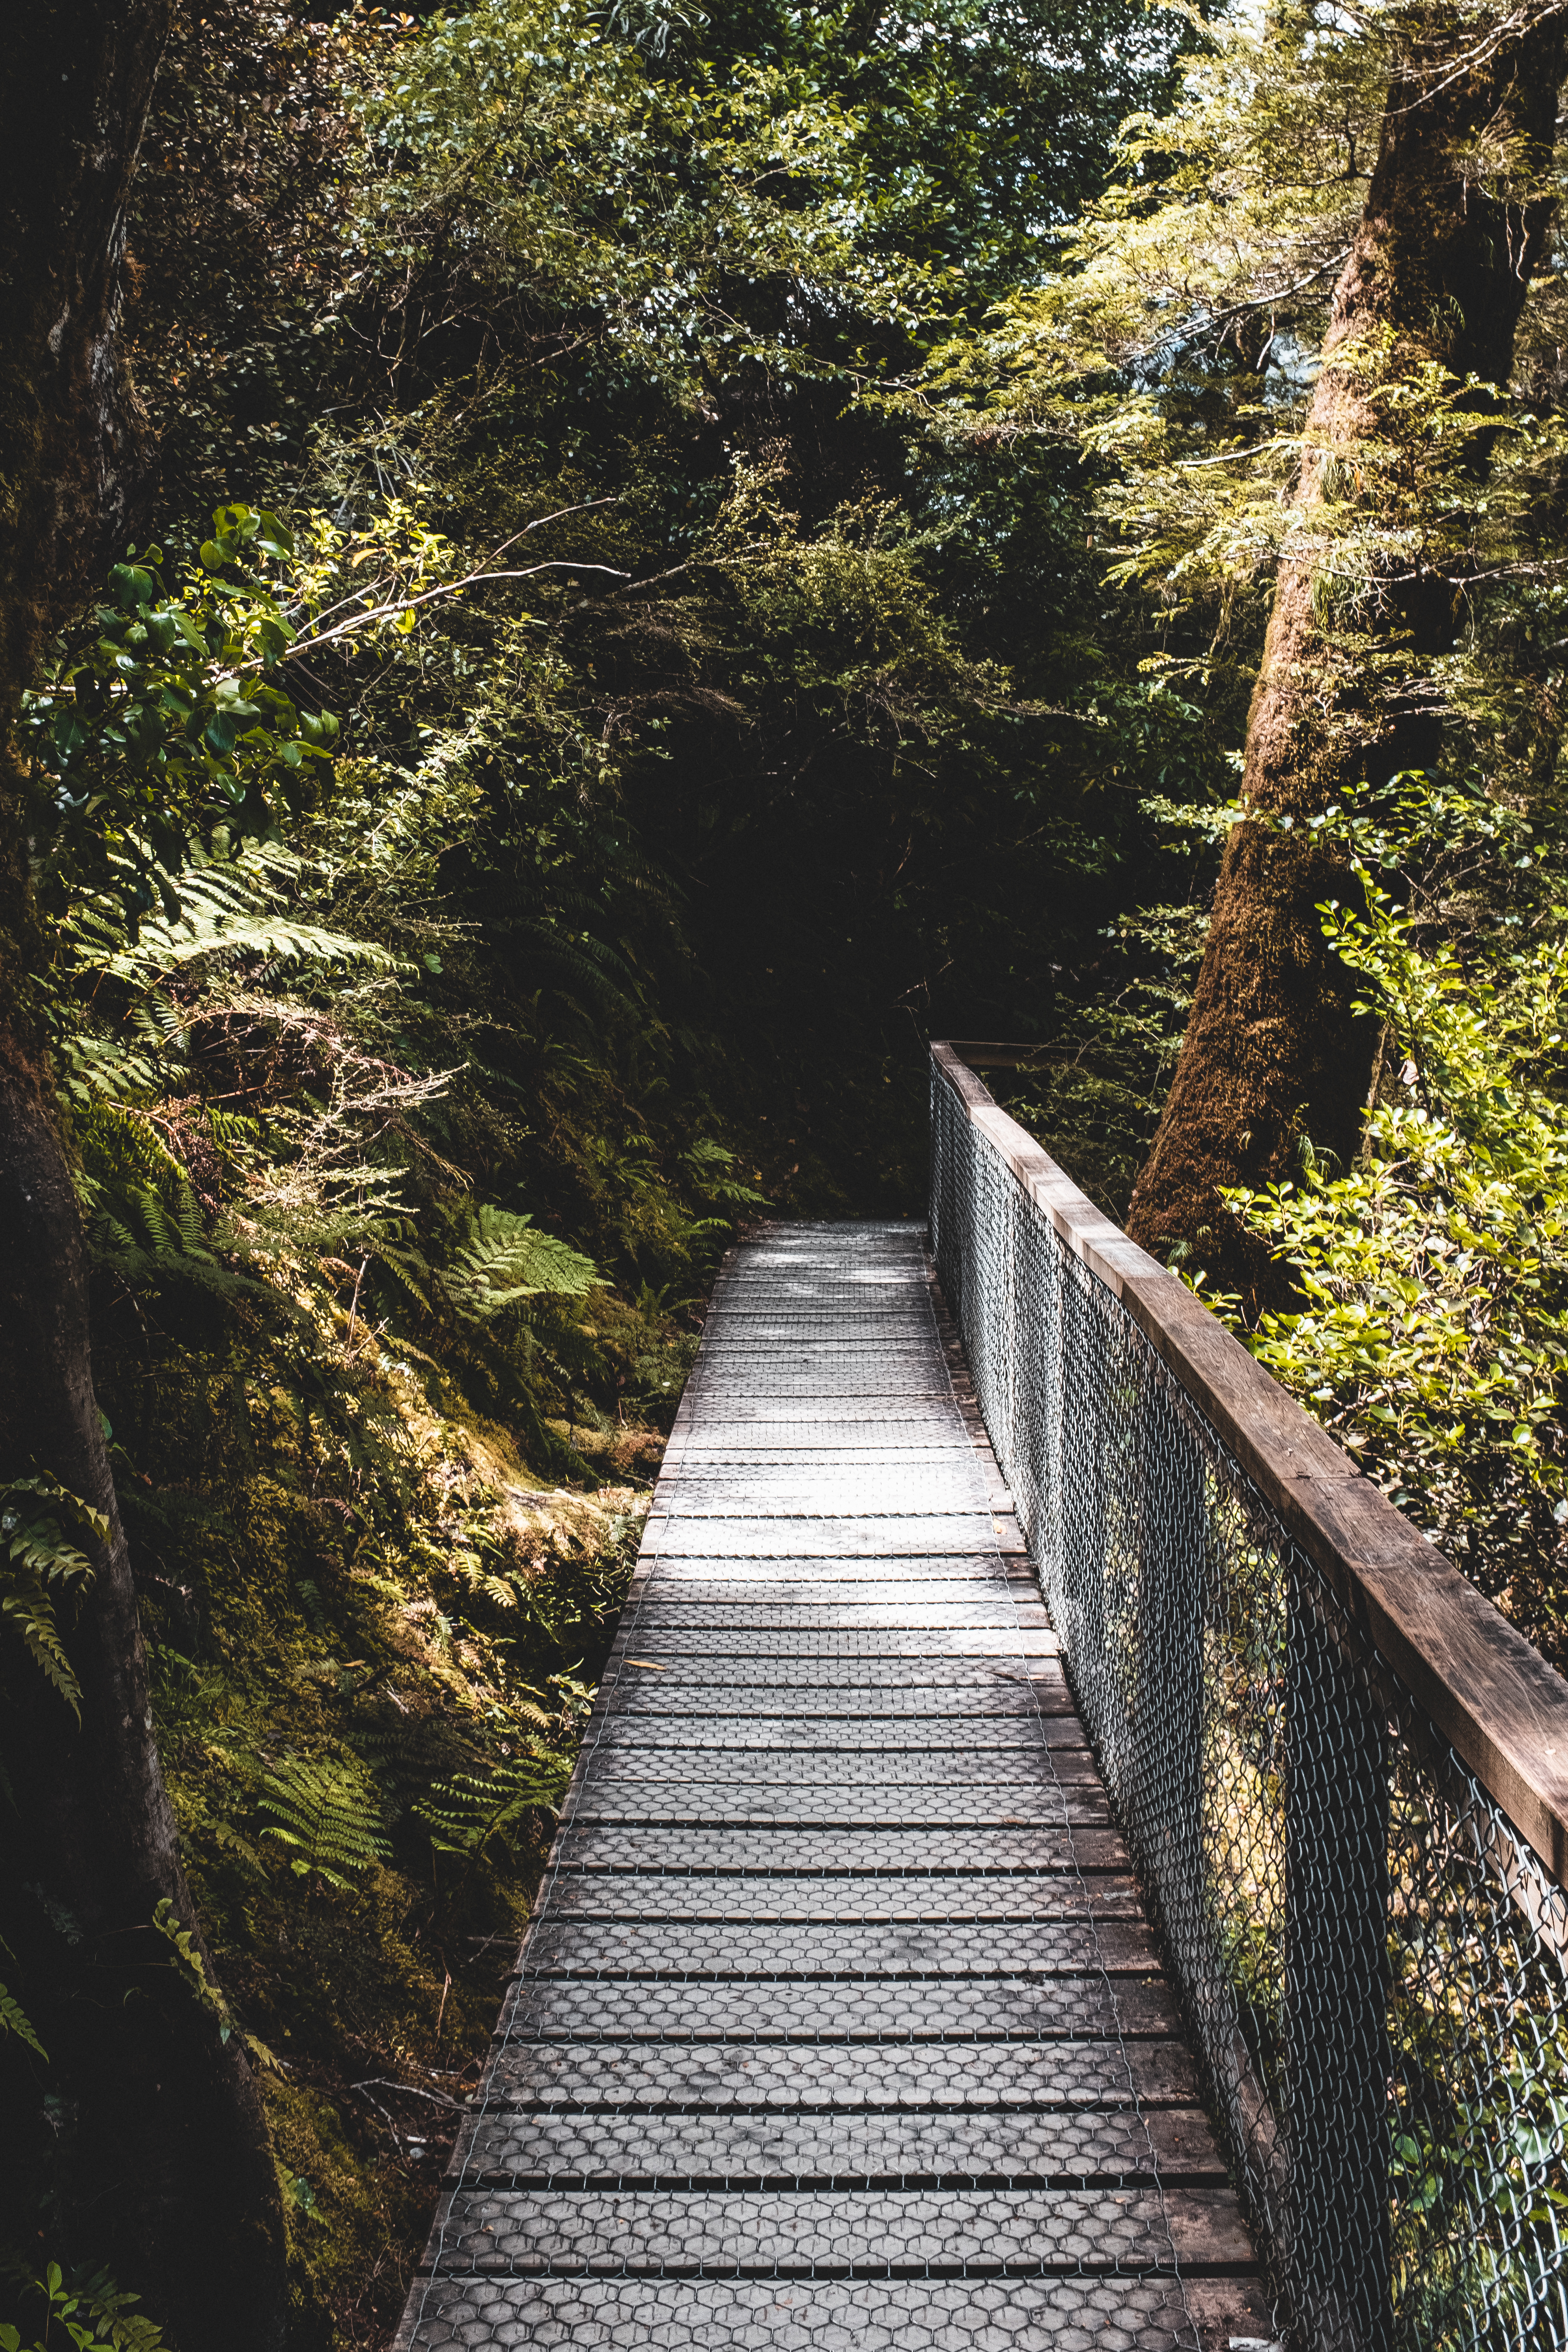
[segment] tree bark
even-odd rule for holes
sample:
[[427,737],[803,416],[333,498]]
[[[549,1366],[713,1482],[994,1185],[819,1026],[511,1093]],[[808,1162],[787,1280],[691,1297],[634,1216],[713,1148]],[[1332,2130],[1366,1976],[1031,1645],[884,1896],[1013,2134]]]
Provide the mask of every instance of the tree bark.
[[126,528],[144,458],[144,436],[118,353],[127,190],[167,29],[170,0],[34,0],[10,22],[0,93],[0,1474],[47,1473],[109,1517],[83,1602],[60,1626],[83,1696],[81,1724],[0,1628],[1,1739],[11,1794],[0,1806],[6,1971],[51,2056],[46,2070],[7,2038],[0,2159],[7,2241],[20,2233],[35,2258],[108,2267],[184,2352],[220,2343],[269,2352],[286,2340],[285,2234],[266,2122],[242,2039],[154,1921],[161,1903],[202,1950],[153,1738],[135,1594],[92,1382],[81,1223],[54,1111],[38,988],[42,948],[28,882],[26,796],[16,733],[19,699],[48,636],[85,604]]
[[[1345,858],[1304,832],[1346,786],[1430,764],[1439,745],[1436,717],[1345,681],[1320,619],[1321,561],[1309,552],[1282,565],[1248,719],[1242,793],[1246,812],[1226,843],[1207,942],[1175,1077],[1128,1218],[1131,1236],[1163,1255],[1178,1244],[1251,1314],[1282,1297],[1285,1277],[1221,1202],[1220,1188],[1279,1183],[1297,1173],[1302,1139],[1348,1166],[1360,1139],[1378,1025],[1352,1014],[1356,981],[1325,943],[1319,905],[1354,895]],[[1463,159],[1484,133],[1545,166],[1552,151],[1565,51],[1562,19],[1550,16],[1468,65],[1458,63],[1474,13],[1424,7],[1408,12],[1362,221],[1336,289],[1322,356],[1387,338],[1379,374],[1388,383],[1435,361],[1457,378],[1507,384],[1521,308],[1552,224],[1551,197],[1503,203],[1466,179]],[[1310,521],[1383,426],[1367,378],[1325,363],[1311,402],[1297,500]],[[1416,661],[1452,645],[1457,599],[1451,580],[1432,576],[1390,587],[1380,615],[1391,645],[1397,632]]]

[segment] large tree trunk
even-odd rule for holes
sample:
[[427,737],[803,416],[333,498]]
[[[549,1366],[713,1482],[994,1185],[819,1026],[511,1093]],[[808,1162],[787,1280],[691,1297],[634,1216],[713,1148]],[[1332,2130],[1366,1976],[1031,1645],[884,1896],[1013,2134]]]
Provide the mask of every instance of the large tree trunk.
[[125,196],[167,28],[168,0],[32,0],[8,22],[0,96],[0,1475],[46,1472],[109,1517],[87,1597],[61,1626],[82,1695],[81,1724],[0,1627],[5,1699],[0,1744],[11,1787],[0,1811],[5,1973],[50,2052],[47,2069],[7,2039],[0,2147],[1,2236],[37,2256],[110,2268],[184,2352],[221,2344],[269,2352],[286,2338],[285,2235],[266,2124],[242,2041],[154,1920],[160,1906],[201,1948],[153,1738],[136,1601],[90,1372],[84,1255],[77,1202],[55,1121],[37,991],[39,942],[29,891],[16,709],[47,636],[87,601],[127,517],[142,456],[135,410],[117,359]]
[[[1251,811],[1230,835],[1214,901],[1212,925],[1174,1081],[1128,1219],[1132,1236],[1163,1255],[1177,1243],[1252,1312],[1280,1296],[1280,1275],[1220,1202],[1219,1188],[1275,1183],[1296,1174],[1302,1139],[1347,1164],[1359,1144],[1375,1041],[1373,1025],[1352,1015],[1356,982],[1325,943],[1319,905],[1354,894],[1348,865],[1303,833],[1347,785],[1429,763],[1438,745],[1431,711],[1357,687],[1319,622],[1320,560],[1310,552],[1283,564],[1248,720],[1242,798]],[[1405,56],[1391,84],[1363,216],[1334,297],[1324,355],[1389,338],[1380,373],[1388,382],[1435,360],[1456,377],[1507,384],[1521,307],[1552,223],[1549,197],[1506,205],[1465,179],[1459,160],[1479,137],[1521,142],[1543,169],[1551,153],[1564,61],[1563,19],[1550,17],[1462,70],[1458,13],[1425,7],[1409,12]],[[1382,426],[1366,376],[1325,364],[1311,404],[1298,501],[1310,520]],[[1383,599],[1383,625],[1418,662],[1452,644],[1456,595],[1451,581],[1432,576],[1392,587]]]

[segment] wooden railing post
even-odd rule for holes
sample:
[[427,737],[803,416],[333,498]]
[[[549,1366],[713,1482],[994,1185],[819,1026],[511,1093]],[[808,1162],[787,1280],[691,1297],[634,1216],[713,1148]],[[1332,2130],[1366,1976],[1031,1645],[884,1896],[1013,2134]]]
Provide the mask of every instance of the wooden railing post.
[[1297,1556],[1289,1571],[1286,1710],[1284,2011],[1286,2179],[1284,2262],[1299,2329],[1290,2352],[1388,2352],[1392,2343],[1387,2004],[1388,1844],[1389,1817],[1386,1713],[1345,1641],[1311,1568]]

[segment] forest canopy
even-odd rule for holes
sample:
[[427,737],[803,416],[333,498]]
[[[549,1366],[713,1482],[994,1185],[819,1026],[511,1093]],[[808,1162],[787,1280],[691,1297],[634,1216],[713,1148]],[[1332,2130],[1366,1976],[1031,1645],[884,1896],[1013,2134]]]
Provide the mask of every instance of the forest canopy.
[[[199,2019],[215,2102],[246,2102],[290,2342],[384,2344],[440,2170],[431,2115],[472,2065],[564,1781],[720,1253],[747,1217],[922,1214],[927,1038],[999,1036],[1035,1049],[1012,1106],[1093,1196],[1179,1270],[1555,1664],[1568,1659],[1568,1146],[1563,709],[1568,514],[1552,12],[951,0],[918,7],[506,0],[416,14],[242,0],[138,2],[145,121],[124,145],[124,247],[100,292],[124,400],[91,521],[9,623],[7,1064],[64,1154],[91,1344],[78,1475],[13,1381],[0,1563],[8,1893],[0,1901],[0,2078],[23,2121],[0,2159],[21,2331],[69,2294],[82,2341],[194,2346],[214,2281],[131,2191],[138,2083],[103,2018],[134,1994],[173,2049]],[[148,1675],[147,1819],[168,1799],[165,1858],[99,1919],[79,1908],[91,1857],[48,1792],[93,1706],[100,1545]],[[1296,994],[1203,1052],[1224,942],[1245,963],[1260,923],[1295,942]],[[1398,128],[1416,101],[1446,104],[1441,186]],[[1285,613],[1299,709],[1263,709]],[[12,388],[5,447],[17,481],[36,458]],[[14,100],[65,35],[44,10]],[[1397,183],[1399,236],[1374,248],[1379,196]]]

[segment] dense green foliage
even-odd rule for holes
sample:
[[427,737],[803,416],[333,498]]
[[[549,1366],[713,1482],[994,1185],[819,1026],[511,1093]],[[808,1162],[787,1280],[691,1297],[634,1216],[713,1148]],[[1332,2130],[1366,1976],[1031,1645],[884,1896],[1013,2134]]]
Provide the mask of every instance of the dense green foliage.
[[[1073,440],[1100,462],[1085,520],[1106,541],[1108,581],[1161,619],[1143,668],[1242,739],[1242,695],[1256,673],[1268,604],[1281,561],[1313,562],[1326,663],[1316,690],[1362,726],[1366,711],[1424,721],[1436,753],[1427,770],[1347,794],[1321,822],[1348,852],[1361,902],[1324,908],[1325,927],[1363,983],[1363,1008],[1385,1024],[1365,1132],[1354,1167],[1336,1167],[1300,1133],[1298,1178],[1237,1205],[1291,1271],[1300,1310],[1268,1317],[1252,1340],[1268,1366],[1340,1435],[1386,1489],[1558,1663],[1566,1663],[1562,1103],[1567,1074],[1560,1020],[1564,497],[1560,268],[1531,292],[1510,386],[1460,382],[1433,363],[1388,374],[1386,346],[1342,345],[1331,364],[1367,393],[1376,424],[1309,509],[1298,498],[1305,415],[1332,288],[1363,199],[1402,18],[1394,7],[1350,22],[1308,4],[1218,26],[1166,111],[1129,128],[1122,173],[1075,226],[1067,270],[1009,296],[984,325],[935,355],[925,389],[952,442],[1006,434]],[[1109,1031],[1122,1097],[1098,1084],[1087,1150],[1068,1129],[1069,1163],[1123,1201],[1168,1071],[1173,989],[1201,943],[1201,905],[1128,911],[1123,933],[1169,946],[1165,971],[1132,962],[1082,1021],[1091,1045]],[[1388,626],[1389,596],[1413,581],[1437,584],[1458,624],[1448,651],[1420,657],[1410,631]],[[1503,145],[1466,159],[1478,189],[1518,200],[1554,185]],[[1203,844],[1236,813],[1189,803],[1145,769],[1149,813]],[[1043,1103],[1023,1084],[1023,1110],[1047,1137],[1063,1133],[1060,1087]],[[1455,17],[1480,43],[1497,29],[1484,9]],[[1199,1253],[1182,1250],[1180,1270],[1211,1296]]]
[[[134,192],[132,346],[163,471],[150,521],[29,701],[38,886],[52,955],[45,1007],[94,1266],[94,1363],[150,1649],[159,1743],[217,1983],[168,1921],[148,1949],[247,2038],[265,2090],[293,2241],[300,2341],[378,2342],[400,2303],[460,2095],[487,2033],[720,1249],[753,1211],[921,1211],[925,1036],[933,1026],[1037,1033],[1160,855],[1139,793],[1152,751],[1176,799],[1207,793],[1215,757],[1199,709],[1140,679],[1137,613],[1103,622],[1076,449],[945,446],[898,405],[936,345],[1049,254],[1104,175],[1121,115],[1163,100],[1189,27],[1109,0],[1062,10],[647,15],[554,0],[498,0],[423,25],[223,2],[179,10]],[[18,2104],[4,2186],[29,2244],[51,2232],[50,2061],[79,1998],[69,1922],[26,1920],[59,1964],[7,1982],[3,2063]],[[29,1486],[16,1465],[2,1674],[60,1673],[51,1642],[84,1567],[72,1497]],[[17,2331],[43,2322],[48,2279],[17,2301]]]
[[[382,2341],[427,2211],[454,2096],[478,2060],[720,1252],[747,1214],[921,1213],[928,1034],[1035,1041],[1016,1105],[1100,1200],[1123,1209],[1170,1076],[1276,567],[1302,527],[1288,496],[1332,273],[1363,197],[1388,58],[1380,26],[1300,5],[1219,25],[1114,0],[882,9],[495,0],[424,22],[218,0],[179,7],[133,199],[135,368],[162,456],[154,513],[29,702],[48,1024],[94,1264],[94,1362],[153,1659],[160,1744],[225,2002],[261,2067],[294,2231],[301,2343]],[[1383,638],[1368,689],[1441,710],[1442,771],[1337,814],[1368,894],[1330,918],[1386,1025],[1378,1104],[1355,1169],[1321,1165],[1248,1211],[1298,1270],[1303,1309],[1258,1334],[1260,1351],[1527,1627],[1563,1655],[1563,846],[1558,802],[1563,513],[1553,280],[1508,401],[1429,375],[1387,394],[1387,438],[1318,519],[1346,580],[1336,639],[1347,673],[1368,663],[1367,584],[1415,560],[1452,579],[1466,618],[1456,653],[1420,675]],[[53,1632],[85,1570],[75,1498],[7,1465],[0,1675],[45,1673],[71,1704]],[[75,1994],[63,1922],[59,1983],[0,1989],[0,2066],[32,2118],[8,2158],[48,2233],[48,2049]]]

